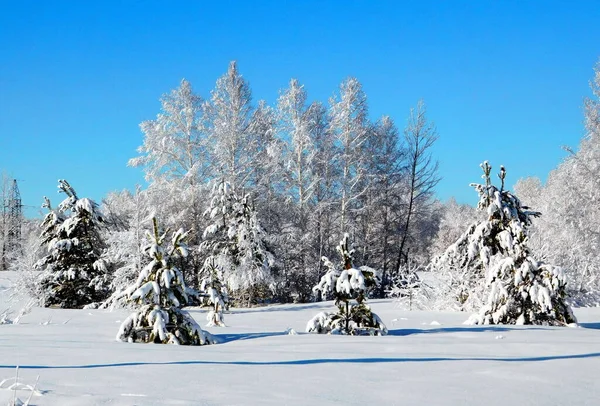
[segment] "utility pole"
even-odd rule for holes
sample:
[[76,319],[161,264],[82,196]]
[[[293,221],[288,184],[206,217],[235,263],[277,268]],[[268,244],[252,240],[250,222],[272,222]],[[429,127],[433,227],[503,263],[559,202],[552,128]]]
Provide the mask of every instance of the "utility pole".
[[13,179],[12,185],[8,194],[4,199],[3,210],[4,235],[2,251],[2,270],[6,270],[11,260],[21,249],[21,232],[23,221],[23,207],[20,193],[16,179]]

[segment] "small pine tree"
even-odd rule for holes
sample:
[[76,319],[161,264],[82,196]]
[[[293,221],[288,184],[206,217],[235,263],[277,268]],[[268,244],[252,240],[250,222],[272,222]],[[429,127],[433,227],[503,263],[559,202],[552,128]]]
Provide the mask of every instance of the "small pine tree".
[[479,257],[478,263],[485,269],[489,293],[487,299],[480,311],[468,320],[467,324],[528,324],[563,325],[577,321],[565,300],[566,279],[561,269],[534,259],[527,245],[529,228],[532,217],[540,216],[539,212],[530,211],[520,203],[519,199],[504,187],[506,171],[501,165],[499,176],[502,185],[499,189],[490,182],[491,167],[487,161],[481,164],[484,174],[485,184],[473,184],[480,197],[478,208],[487,211],[488,218],[470,230],[468,241],[467,262]]
[[66,180],[59,180],[59,191],[65,193],[67,197],[56,210],[52,209],[48,197],[43,206],[49,210],[42,223],[41,244],[47,248],[48,254],[35,265],[42,270],[38,282],[43,293],[40,300],[45,307],[56,305],[63,308],[80,308],[85,305],[105,299],[107,295],[106,263],[100,258],[105,245],[99,233],[104,221],[95,202],[87,198],[78,198],[76,192]]
[[212,308],[207,315],[207,326],[216,326],[223,327],[225,326],[223,314],[229,300],[226,288],[223,283],[221,273],[216,264],[214,257],[212,256],[206,259],[202,270],[203,277],[200,283],[200,288],[207,296],[205,302]]
[[240,199],[227,181],[221,181],[215,184],[210,208],[205,212],[205,216],[212,222],[205,230],[203,235],[204,241],[200,247],[213,257],[217,268],[221,271],[228,288],[237,303],[249,306],[261,297],[261,290],[270,283],[272,279],[271,268],[274,263],[274,257],[268,248],[266,232],[257,219],[256,211],[250,203],[249,194]]
[[370,307],[365,303],[368,292],[377,286],[377,275],[374,269],[364,266],[355,269],[352,264],[354,250],[349,247],[349,236],[347,232],[337,248],[342,260],[342,270],[338,269],[327,257],[321,258],[328,270],[317,285],[312,289],[315,294],[319,292],[324,296],[332,294],[338,309],[337,313],[327,312],[321,312],[308,322],[306,330],[308,332],[357,335],[387,335],[387,329],[381,320],[376,314],[371,312]]
[[143,248],[143,252],[151,261],[142,269],[136,282],[126,290],[128,298],[140,308],[128,317],[121,325],[116,339],[120,341],[190,345],[202,345],[215,343],[214,338],[208,333],[202,330],[192,317],[186,312],[181,309],[187,302],[186,286],[181,272],[175,267],[174,263],[176,256],[187,256],[187,248],[184,242],[187,234],[181,229],[173,233],[170,246],[166,247],[167,232],[160,234],[157,221],[153,218],[153,233],[147,232],[148,244]]

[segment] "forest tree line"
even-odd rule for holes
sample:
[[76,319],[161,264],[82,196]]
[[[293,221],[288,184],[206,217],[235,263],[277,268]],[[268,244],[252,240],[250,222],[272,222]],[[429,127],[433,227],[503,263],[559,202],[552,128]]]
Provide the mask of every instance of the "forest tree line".
[[[155,119],[140,123],[143,137],[138,156],[130,158],[129,165],[143,169],[148,183],[147,188],[111,193],[104,198],[99,209],[98,259],[104,264],[96,283],[103,283],[106,296],[135,280],[141,266],[143,235],[156,217],[165,228],[186,230],[189,253],[178,265],[188,285],[199,290],[207,274],[207,259],[226,251],[229,259],[217,261],[236,303],[247,305],[261,303],[315,300],[313,289],[327,270],[321,258],[336,258],[335,247],[346,233],[354,248],[354,263],[378,270],[380,283],[371,296],[406,295],[405,288],[418,287],[423,307],[472,310],[459,293],[465,288],[479,290],[486,279],[469,271],[469,263],[461,269],[439,267],[437,261],[469,225],[486,217],[472,206],[436,201],[434,193],[440,174],[431,150],[439,134],[421,102],[408,112],[407,124],[400,129],[388,115],[371,121],[366,96],[359,81],[349,77],[327,103],[309,102],[305,88],[294,79],[281,93],[274,107],[263,101],[253,102],[250,86],[233,61],[206,99],[195,93],[188,81],[182,80],[180,86],[161,97],[161,110]],[[600,284],[600,217],[597,192],[600,169],[600,66],[596,67],[592,85],[593,97],[585,101],[585,133],[578,150],[569,150],[569,156],[550,174],[545,185],[537,179],[520,179],[514,190],[524,204],[544,213],[533,221],[528,242],[536,258],[560,266],[568,275],[567,290],[573,301],[583,305],[598,303]],[[22,254],[13,261],[13,269],[32,271],[47,252],[40,246],[39,229],[27,227]],[[430,278],[440,280],[423,290],[416,271],[430,271]],[[84,193],[86,185],[74,185]]]
[[358,262],[381,270],[384,283],[379,295],[384,293],[409,258],[425,262],[428,255],[427,247],[437,231],[438,214],[434,204],[434,187],[438,181],[437,164],[431,156],[431,148],[437,137],[436,129],[427,117],[424,104],[420,103],[410,112],[407,127],[400,131],[391,118],[386,116],[374,122],[369,119],[367,99],[358,80],[350,77],[340,85],[339,91],[328,103],[310,102],[303,86],[294,79],[281,93],[275,107],[268,106],[263,100],[254,105],[249,85],[232,61],[226,74],[217,80],[215,88],[207,100],[194,93],[190,83],[183,80],[178,88],[163,96],[161,112],[156,119],[143,122],[141,127],[144,137],[139,156],[131,159],[129,165],[143,168],[149,183],[148,188],[135,194],[126,192],[110,194],[102,203],[108,222],[122,233],[133,233],[150,211],[170,227],[182,227],[191,230],[188,243],[193,253],[181,267],[189,284],[195,287],[205,258],[209,253],[202,249],[204,231],[211,221],[204,213],[213,203],[215,186],[224,181],[240,199],[245,196],[265,232],[264,243],[274,259],[270,267],[273,278],[264,287],[263,295],[272,295],[278,301],[311,300],[313,287],[318,281],[324,269],[321,258],[335,255],[335,246],[345,232],[351,236]]

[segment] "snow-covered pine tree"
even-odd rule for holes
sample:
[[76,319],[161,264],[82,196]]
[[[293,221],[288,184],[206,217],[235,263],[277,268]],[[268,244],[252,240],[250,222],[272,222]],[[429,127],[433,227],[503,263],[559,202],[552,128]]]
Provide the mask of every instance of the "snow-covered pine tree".
[[160,233],[156,218],[153,218],[153,233],[147,232],[147,245],[143,248],[143,252],[150,261],[141,271],[137,281],[127,289],[128,298],[139,306],[138,310],[130,315],[121,325],[116,339],[121,341],[162,343],[188,345],[202,345],[216,343],[215,339],[208,333],[202,330],[193,318],[181,308],[188,302],[185,284],[181,273],[174,263],[176,256],[187,256],[187,248],[184,242],[187,234],[181,229],[172,234],[170,245],[166,243],[168,231]]
[[352,264],[354,250],[349,247],[349,236],[347,232],[336,248],[342,259],[342,270],[335,266],[327,257],[321,258],[328,270],[319,283],[312,289],[315,293],[320,292],[324,297],[332,293],[338,312],[321,312],[307,323],[307,332],[354,335],[387,335],[387,329],[381,320],[370,308],[366,303],[366,298],[369,291],[377,287],[377,273],[374,269],[364,266],[355,269]]
[[271,268],[274,263],[274,257],[268,248],[266,232],[258,221],[255,208],[250,204],[250,195],[239,198],[229,183],[225,180],[221,180],[214,185],[211,206],[204,214],[213,222],[204,230],[202,248],[213,257],[217,268],[221,271],[229,291],[237,302],[249,306],[265,293],[260,291],[267,288],[272,279]]
[[207,315],[207,326],[217,326],[221,327],[225,326],[223,313],[229,300],[227,290],[222,281],[222,275],[217,265],[214,257],[210,256],[205,261],[202,271],[203,277],[200,283],[200,290],[206,294],[206,303],[211,309]]
[[[491,167],[486,160],[481,166],[484,172],[485,184],[471,184],[477,191],[480,198],[478,208],[487,212],[487,219],[472,227],[455,243],[454,256],[462,255],[462,263],[466,266],[476,266],[481,274],[486,276],[489,293],[485,303],[478,313],[473,315],[466,323],[471,324],[529,324],[562,325],[577,322],[565,299],[566,279],[561,269],[534,259],[527,245],[528,233],[532,218],[539,216],[539,212],[530,211],[520,203],[519,199],[504,187],[506,172],[502,165],[498,176],[501,181],[500,189],[493,185],[490,179]],[[459,253],[455,248],[462,248]]]
[[79,198],[74,190],[66,180],[59,180],[59,191],[66,194],[67,198],[54,211],[50,206],[50,202],[46,197],[44,206],[50,210],[42,222],[41,245],[46,246],[48,254],[37,263],[35,267],[43,271],[38,282],[41,289],[44,293],[40,299],[46,307],[55,305],[64,308],[79,308],[85,305],[103,300],[107,296],[106,281],[106,264],[101,258],[102,249],[105,245],[99,232],[104,219],[99,212],[97,204],[89,198]]

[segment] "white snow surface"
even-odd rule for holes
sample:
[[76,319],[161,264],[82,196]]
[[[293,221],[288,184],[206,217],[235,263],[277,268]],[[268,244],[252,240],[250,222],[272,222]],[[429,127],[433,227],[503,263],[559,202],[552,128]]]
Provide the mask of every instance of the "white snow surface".
[[[600,308],[575,309],[580,328],[528,326],[463,326],[468,313],[403,311],[395,307],[393,300],[373,300],[368,303],[390,329],[388,336],[335,336],[301,333],[289,334],[290,329],[300,332],[316,312],[334,310],[333,302],[273,306],[249,309],[234,309],[227,315],[228,327],[207,328],[222,344],[196,347],[115,342],[115,333],[130,311],[37,309],[21,317],[19,324],[0,325],[0,381],[15,376],[15,367],[19,366],[19,383],[33,385],[38,375],[37,391],[30,402],[34,405],[355,405],[373,404],[406,405],[597,405],[600,393],[596,372],[600,366]],[[9,307],[7,289],[16,275],[0,271],[0,312]],[[12,391],[0,387],[0,404],[6,404],[13,396]],[[206,317],[206,310],[191,308],[190,312],[198,322]],[[21,400],[30,394],[24,390],[16,393]]]

